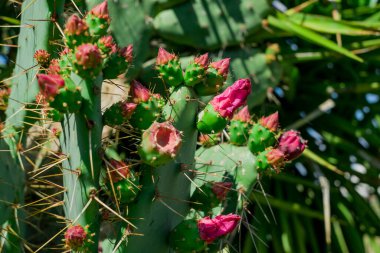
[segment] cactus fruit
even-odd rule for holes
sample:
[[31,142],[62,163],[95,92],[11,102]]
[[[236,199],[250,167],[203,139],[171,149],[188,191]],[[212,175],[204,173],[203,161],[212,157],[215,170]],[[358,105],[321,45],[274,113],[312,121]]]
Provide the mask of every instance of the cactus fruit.
[[152,166],[156,167],[167,163],[171,160],[175,158],[178,152],[182,142],[181,136],[178,130],[168,122],[159,123],[155,121],[143,134],[141,144],[138,151],[141,158],[144,162]]
[[181,66],[177,56],[175,54],[171,54],[164,49],[163,48],[159,48],[158,54],[156,62],[156,67],[158,71],[160,76],[163,80],[166,83],[170,86],[176,87],[177,86],[183,82],[183,75]]
[[104,124],[105,124],[112,127],[122,125],[127,122],[130,118],[137,106],[137,104],[128,102],[126,101],[121,101],[114,104],[105,111],[103,115],[103,120]]
[[92,44],[83,44],[76,48],[74,65],[77,74],[86,79],[87,78],[93,79],[100,73],[102,65],[102,60],[101,53],[97,46]]
[[210,63],[208,67],[205,80],[194,87],[198,95],[203,96],[216,94],[223,86],[225,81],[226,81],[228,75],[230,63],[230,58],[226,58],[224,59]]
[[241,106],[245,103],[247,98],[251,91],[251,84],[249,79],[240,79],[231,86],[227,88],[224,92],[214,98],[198,116],[198,120],[197,125],[198,130],[203,133],[213,133],[221,131],[225,127],[227,123],[227,119],[231,118],[235,110]]
[[49,75],[43,74],[38,74],[37,77],[40,90],[43,95],[48,100],[54,100],[54,97],[59,93],[59,89],[63,87],[64,87],[65,83],[64,79],[61,76],[53,74]]
[[107,184],[106,184],[108,192],[111,197],[115,194],[115,199],[121,204],[127,204],[133,201],[137,196],[139,192],[139,178],[138,173],[134,172],[130,167],[132,166],[127,165],[123,162],[112,159],[110,162],[110,167],[107,173]]
[[278,149],[274,148],[275,149],[268,149],[257,154],[256,167],[257,171],[260,172],[264,172],[271,168],[276,172],[279,173],[282,168],[284,167],[285,163],[285,157],[283,152]]
[[88,240],[89,235],[81,225],[76,225],[68,228],[65,233],[65,243],[67,248],[74,251],[85,252],[86,252],[86,244],[89,244]]
[[306,141],[302,139],[299,132],[292,130],[288,130],[290,131],[285,132],[280,136],[278,145],[278,149],[283,152],[287,161],[293,160],[300,156],[303,151],[305,150],[307,143]]
[[257,153],[275,144],[276,140],[275,136],[279,125],[278,120],[278,114],[277,112],[270,115],[259,120],[259,122],[253,125],[253,127],[250,131],[248,143],[249,148],[253,153]]
[[185,83],[189,86],[193,86],[201,82],[204,78],[205,77],[208,63],[208,53],[206,53],[198,57],[194,58],[194,62],[188,65],[185,71],[184,78]]
[[175,227],[169,236],[169,242],[171,246],[176,252],[185,253],[196,252],[200,252],[205,249],[207,245],[205,241],[201,239],[199,232],[198,225],[198,221],[194,218],[188,219],[183,221]]
[[228,128],[229,132],[230,139],[230,143],[234,144],[235,145],[246,145],[249,135],[249,130],[251,126],[251,119],[250,114],[248,108],[248,106],[246,106],[242,109],[236,114],[233,117]]
[[85,18],[86,22],[88,25],[90,34],[95,37],[102,36],[106,34],[110,24],[110,19],[108,11],[108,5],[107,0],[104,0],[103,2],[91,9],[91,11],[87,14]]
[[112,79],[124,73],[128,69],[132,62],[133,56],[133,46],[131,45],[127,45],[129,46],[121,48],[117,48],[117,46],[112,46],[110,53],[110,54],[104,63],[104,69],[103,71],[105,80],[106,79]]
[[88,32],[88,27],[85,21],[81,19],[78,15],[74,14],[67,20],[66,27],[64,31],[66,38],[66,42],[68,46],[72,48],[81,44],[84,43],[88,42],[90,39],[89,30]]

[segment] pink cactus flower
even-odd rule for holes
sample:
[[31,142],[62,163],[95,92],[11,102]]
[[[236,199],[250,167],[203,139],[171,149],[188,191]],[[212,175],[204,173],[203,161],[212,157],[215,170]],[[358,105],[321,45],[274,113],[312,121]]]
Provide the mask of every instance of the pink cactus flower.
[[164,49],[163,48],[159,48],[158,55],[156,61],[156,65],[162,65],[166,64],[170,61],[177,58],[178,57],[174,54],[171,54]]
[[139,103],[148,101],[151,96],[150,91],[140,83],[138,81],[134,80],[132,81],[131,90],[133,95],[133,99],[135,103]]
[[242,122],[249,122],[251,121],[251,117],[249,111],[248,106],[243,107],[238,113],[237,113],[233,116],[233,120],[238,120]]
[[100,4],[99,4],[93,8],[90,12],[92,15],[102,19],[109,19],[108,5],[107,0],[105,0],[105,1]]
[[212,190],[213,192],[220,201],[223,201],[226,197],[228,193],[231,189],[233,184],[232,182],[214,182],[212,186]]
[[37,62],[39,64],[42,66],[44,66],[48,64],[50,59],[50,54],[45,50],[41,49],[36,51],[33,57],[34,57],[34,58]]
[[133,103],[125,102],[126,103],[122,103],[122,112],[123,116],[127,118],[131,117],[131,116],[136,108],[137,104]]
[[80,35],[85,33],[88,31],[88,27],[85,21],[83,20],[75,14],[68,19],[68,20],[66,24],[65,33],[68,35]]
[[219,74],[226,78],[228,74],[229,70],[230,62],[230,58],[227,58],[214,62],[211,63],[210,66],[211,67],[217,70]]
[[97,46],[92,44],[81,44],[77,49],[75,55],[77,62],[77,64],[81,65],[84,69],[98,68],[102,61],[101,53],[100,52]]
[[233,231],[238,224],[241,218],[239,215],[231,214],[226,215],[219,215],[212,219],[208,217],[203,218],[198,221],[198,228],[201,239],[208,243],[212,243],[216,239],[220,237],[228,234]]
[[155,121],[148,130],[149,134],[150,142],[159,153],[164,154],[168,154],[174,157],[178,152],[182,142],[181,136],[179,131],[172,125],[168,122],[159,123]]
[[77,225],[69,227],[65,233],[65,238],[66,246],[71,249],[73,250],[77,250],[81,248],[84,244],[87,236],[87,234],[83,227],[80,225]]
[[208,53],[206,53],[200,56],[195,58],[194,61],[194,62],[198,64],[204,68],[206,69],[208,64]]
[[260,124],[266,128],[273,132],[277,131],[279,126],[279,117],[278,112],[276,112],[266,117],[262,117],[259,121]]
[[214,97],[214,98],[210,103],[217,112],[223,117],[227,118],[231,118],[235,110],[241,106],[245,103],[247,98],[251,91],[251,83],[249,79],[241,79],[236,81],[233,85],[227,88],[224,92],[219,95]]
[[110,162],[112,167],[110,169],[110,174],[111,180],[114,184],[115,183],[124,179],[128,178],[130,176],[130,172],[128,164],[127,166],[124,162],[112,159]]
[[61,76],[53,74],[47,74],[49,75],[43,74],[39,74],[38,73],[37,78],[41,93],[48,99],[52,99],[59,93],[59,89],[63,87],[64,87],[65,83]]
[[302,153],[305,149],[307,145],[307,141],[306,141],[301,137],[299,132],[294,130],[290,130],[286,132],[285,132],[280,136],[278,145],[277,149],[281,150],[284,154],[287,161],[293,160],[301,155]]
[[120,50],[120,54],[124,59],[125,57],[126,62],[131,63],[133,60],[133,45],[129,45],[121,49]]

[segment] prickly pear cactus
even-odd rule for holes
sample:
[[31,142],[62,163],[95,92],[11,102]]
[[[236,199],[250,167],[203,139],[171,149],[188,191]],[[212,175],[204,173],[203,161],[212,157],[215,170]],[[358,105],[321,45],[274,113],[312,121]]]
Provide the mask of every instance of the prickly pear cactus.
[[[258,176],[273,172],[279,173],[287,163],[299,156],[305,148],[306,143],[296,131],[280,132],[277,113],[254,121],[247,104],[252,92],[254,80],[248,76],[239,76],[226,87],[231,63],[235,59],[211,59],[208,53],[192,57],[185,66],[178,55],[159,47],[153,70],[164,92],[158,94],[144,81],[133,80],[129,74],[136,58],[132,45],[119,46],[129,39],[120,39],[121,34],[111,35],[110,31],[120,30],[126,20],[115,15],[134,1],[123,0],[119,1],[86,1],[91,8],[85,15],[73,14],[63,26],[62,47],[58,56],[50,56],[49,51],[41,51],[33,48],[34,57],[40,67],[35,75],[37,83],[31,83],[33,98],[37,95],[38,106],[43,122],[60,123],[59,150],[54,154],[59,157],[63,188],[63,206],[65,225],[59,234],[64,241],[66,250],[78,252],[218,252],[228,247],[228,243],[248,220],[246,215],[247,197],[257,182]],[[267,10],[266,0],[250,3],[243,1],[241,7],[245,15],[251,14],[244,31],[237,21],[232,22],[232,28],[241,32],[253,32],[257,28],[260,18]],[[122,99],[105,108],[101,107],[103,83],[119,76],[128,86]],[[236,38],[224,32],[220,38],[215,33],[206,38],[206,48],[234,44],[243,40],[244,36]],[[224,0],[225,8],[212,4],[212,18],[221,22],[220,28],[226,28],[226,12],[235,10]],[[138,6],[144,5],[144,12],[153,13],[182,1],[159,1],[154,4],[133,3]],[[164,35],[166,30],[160,23],[164,17],[172,17],[174,9],[158,13],[153,22],[159,34]],[[178,13],[184,12],[192,6],[197,14],[208,9],[199,1],[185,3],[178,8]],[[17,161],[15,156],[5,163],[8,170]],[[141,50],[148,45],[139,45],[137,53],[146,54]],[[260,59],[266,67],[265,54],[259,54]],[[138,30],[148,29],[145,24],[139,24]],[[141,21],[141,14],[139,9],[135,19]],[[209,100],[199,100],[203,96],[209,96]],[[146,56],[137,56],[140,63]],[[7,227],[13,220],[4,220]],[[199,43],[198,38],[188,44]],[[206,25],[205,20],[201,20],[201,25]],[[252,14],[253,3],[256,11]],[[145,36],[140,43],[145,43]]]

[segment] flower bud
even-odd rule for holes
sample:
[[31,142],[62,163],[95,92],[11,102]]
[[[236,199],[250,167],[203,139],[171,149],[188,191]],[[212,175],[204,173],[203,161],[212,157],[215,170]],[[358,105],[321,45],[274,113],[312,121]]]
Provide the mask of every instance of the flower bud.
[[241,218],[240,216],[233,214],[230,214],[226,215],[219,215],[212,219],[208,217],[203,218],[198,221],[198,228],[200,236],[202,240],[206,241],[206,243],[211,243],[215,240],[220,237],[228,234],[233,231],[238,224]]
[[43,74],[39,74],[38,73],[37,78],[41,93],[47,98],[50,99],[54,98],[59,92],[60,88],[64,87],[65,83],[61,76],[53,74],[47,74],[49,75]]
[[281,150],[284,154],[287,161],[292,160],[300,156],[305,149],[308,142],[301,138],[299,131],[291,130],[286,132],[281,135],[278,142],[279,142],[277,149]]
[[266,117],[262,117],[259,121],[260,124],[266,128],[273,132],[277,131],[279,126],[279,117],[278,112],[276,112]]

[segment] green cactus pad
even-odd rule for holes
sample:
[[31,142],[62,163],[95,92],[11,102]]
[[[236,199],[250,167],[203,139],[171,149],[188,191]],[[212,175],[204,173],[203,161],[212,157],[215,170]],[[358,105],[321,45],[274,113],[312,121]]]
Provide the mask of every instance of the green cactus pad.
[[59,69],[59,74],[66,77],[69,77],[71,73],[72,67],[72,63],[71,65],[72,60],[72,56],[73,57],[71,53],[67,53],[69,54],[62,55],[59,60],[59,65],[60,71]]
[[226,127],[227,123],[227,119],[223,117],[217,112],[216,112],[211,104],[208,104],[203,111],[201,111],[198,115],[197,126],[198,130],[202,133],[210,134],[211,133],[216,133],[222,130]]
[[184,80],[187,86],[193,86],[199,83],[204,79],[206,72],[205,68],[199,64],[196,63],[192,63],[187,66],[184,76]]
[[174,59],[169,61],[165,64],[159,65],[157,67],[159,74],[164,81],[164,82],[170,86],[174,86],[175,87],[182,83],[184,79],[183,80],[183,76],[182,69],[178,60]]
[[59,93],[55,96],[53,101],[49,102],[49,105],[60,112],[64,113],[68,112],[70,113],[74,113],[78,112],[81,106],[82,100],[82,99],[80,91],[71,80],[72,79],[65,79],[65,85],[63,88],[59,89]]
[[104,64],[103,75],[105,79],[113,79],[127,71],[130,65],[126,60],[126,59],[117,53],[110,55],[108,59],[105,60]]
[[229,129],[230,143],[239,146],[245,145],[247,143],[249,136],[249,130],[250,124],[246,122],[243,122],[239,120],[231,120],[230,127],[229,125],[228,131]]
[[113,194],[111,185],[108,182],[107,186],[109,193],[112,197],[117,199],[121,204],[126,204],[130,203],[135,200],[140,190],[138,186],[139,186],[139,177],[131,172],[131,176],[129,178],[121,180],[115,183],[113,183],[113,188],[115,192],[116,196],[112,196]]
[[225,78],[221,75],[218,72],[215,68],[208,68],[206,75],[206,76],[203,82],[197,84],[194,88],[197,94],[201,96],[206,96],[215,94],[223,87],[225,80]]
[[108,20],[103,18],[99,18],[89,13],[85,18],[87,24],[89,28],[90,34],[95,37],[99,37],[105,35],[107,32],[109,26],[109,22]]
[[82,44],[91,42],[91,35],[90,37],[87,31],[86,33],[88,34],[75,35],[77,34],[71,35],[66,34],[66,37],[65,35],[67,46],[72,49],[73,49],[78,46]]
[[259,124],[255,124],[250,131],[250,133],[248,141],[248,146],[251,152],[255,154],[265,150],[267,148],[275,144],[276,141],[275,134],[268,129],[264,127]]
[[149,101],[139,103],[136,108],[130,119],[130,124],[135,128],[142,130],[148,129],[153,122],[158,119],[161,114],[162,107],[164,106],[164,100],[161,98],[157,98],[153,96],[148,100]]
[[206,214],[210,213],[213,208],[219,206],[223,201],[217,198],[215,194],[212,190],[212,186],[213,186],[212,182],[207,182],[201,187],[196,189],[193,194],[190,200],[191,206],[193,209],[202,211]]
[[169,236],[169,243],[176,253],[186,253],[199,252],[205,249],[207,245],[206,242],[201,239],[199,233],[197,225],[197,219],[191,219],[183,221],[173,229]]

